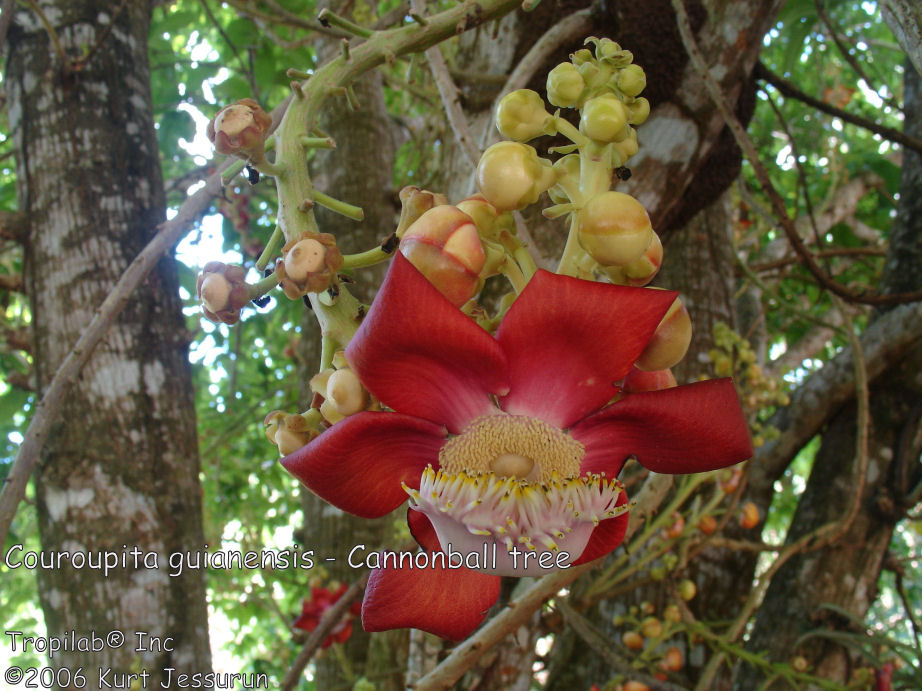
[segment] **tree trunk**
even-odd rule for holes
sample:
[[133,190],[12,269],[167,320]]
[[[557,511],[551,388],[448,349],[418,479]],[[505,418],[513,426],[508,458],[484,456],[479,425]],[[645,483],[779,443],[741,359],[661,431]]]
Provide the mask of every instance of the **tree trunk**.
[[[787,540],[791,542],[845,516],[857,486],[861,485],[858,513],[839,540],[818,550],[799,553],[790,559],[772,579],[747,647],[754,651],[764,651],[769,659],[782,661],[800,653],[819,676],[842,683],[847,680],[854,661],[847,650],[820,636],[809,638],[794,647],[804,634],[818,630],[847,630],[850,622],[822,607],[829,602],[862,619],[877,596],[877,582],[895,525],[905,514],[907,493],[920,474],[914,460],[920,452],[905,443],[918,429],[922,407],[922,382],[919,377],[922,349],[917,348],[889,370],[871,387],[869,401],[870,416],[867,471],[861,478],[856,450],[856,406],[852,402],[838,411],[823,434],[807,487],[800,499]],[[892,229],[882,288],[890,293],[921,288],[922,281],[918,271],[922,255],[922,156],[906,149],[902,169],[898,213]],[[905,131],[917,137],[922,131],[922,79],[908,64],[905,74]],[[745,666],[739,670],[735,688],[748,689],[758,685],[759,671]]]
[[[35,481],[42,550],[47,554],[93,555],[105,550],[124,560],[107,573],[90,568],[43,568],[36,571],[48,635],[103,636],[116,629],[125,635],[125,645],[94,651],[57,653],[50,661],[55,668],[83,669],[89,690],[117,681],[117,675],[147,670],[150,684],[169,684],[168,667],[187,674],[211,671],[203,571],[184,570],[181,576],[170,576],[169,555],[202,549],[201,498],[190,367],[173,260],[164,258],[99,346],[71,391],[57,425],[46,442]],[[15,136],[20,207],[29,220],[24,277],[31,308],[38,389],[44,388],[124,269],[150,238],[166,212],[149,91],[147,44],[150,8],[147,2],[120,3],[115,0],[61,0],[41,3],[59,45],[31,11],[19,10],[9,34],[8,88],[10,124]],[[161,641],[139,646],[138,634],[147,634]]]

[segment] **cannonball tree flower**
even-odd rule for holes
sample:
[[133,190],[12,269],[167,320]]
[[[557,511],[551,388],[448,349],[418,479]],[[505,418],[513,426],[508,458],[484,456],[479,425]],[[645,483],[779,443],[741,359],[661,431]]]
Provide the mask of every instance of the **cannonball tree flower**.
[[412,534],[425,550],[473,554],[496,549],[499,559],[476,570],[439,565],[422,568],[377,568],[371,573],[363,603],[363,626],[370,631],[412,627],[459,640],[476,628],[499,595],[500,575],[539,575],[546,572],[533,559],[527,568],[509,549],[568,555],[567,561],[554,567],[581,564],[607,555],[623,541],[627,521],[625,492],[615,478],[629,456],[659,473],[687,473],[717,469],[749,458],[752,450],[745,421],[731,380],[723,379],[619,396],[618,384],[626,377],[676,296],[674,292],[602,284],[538,271],[508,310],[494,337],[451,304],[399,253],[372,307],[346,351],[348,361],[367,389],[393,412],[360,412],[337,423],[281,462],[312,491],[330,503],[359,517],[381,517],[410,499],[408,520]]

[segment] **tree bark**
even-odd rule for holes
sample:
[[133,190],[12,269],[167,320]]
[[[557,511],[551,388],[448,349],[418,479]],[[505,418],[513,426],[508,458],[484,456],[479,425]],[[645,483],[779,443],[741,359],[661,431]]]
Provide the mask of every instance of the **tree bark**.
[[[169,555],[202,550],[201,499],[190,367],[173,260],[165,258],[130,302],[73,387],[59,421],[45,445],[34,483],[43,553],[89,554],[109,551],[128,560],[107,572],[86,568],[38,569],[39,590],[49,636],[102,636],[117,629],[126,635],[123,647],[58,653],[49,661],[54,668],[84,669],[88,688],[99,688],[97,672],[118,675],[147,670],[150,684],[168,683],[167,667],[185,673],[208,673],[211,668],[203,571],[186,569],[180,576],[170,577]],[[124,269],[152,236],[165,211],[149,87],[147,48],[150,7],[147,2],[120,3],[113,0],[61,0],[41,4],[58,45],[31,11],[19,10],[9,33],[8,87],[10,124],[15,136],[19,203],[30,224],[26,238],[25,283],[31,307],[35,369],[39,389],[44,388]],[[137,646],[139,633],[157,637],[163,645]],[[129,553],[135,546],[144,556],[137,565]]]
[[[856,474],[862,469],[855,448],[856,431],[854,402],[838,409],[824,433],[805,492],[801,497],[786,542],[792,542],[826,524],[841,519],[846,513],[857,487],[861,487],[859,511],[839,540],[818,550],[795,555],[777,572],[768,590],[747,646],[751,651],[764,651],[769,659],[782,661],[796,654],[804,655],[817,675],[833,681],[846,681],[854,661],[848,650],[821,636],[801,638],[811,631],[848,629],[848,622],[822,608],[829,602],[863,619],[877,595],[877,581],[895,525],[905,514],[907,493],[920,474],[912,452],[904,443],[918,430],[922,405],[922,380],[919,376],[922,349],[918,346],[899,361],[890,366],[871,389],[869,401],[870,417],[866,476]],[[881,287],[889,293],[920,289],[922,281],[917,268],[922,260],[922,155],[908,150],[904,152],[898,211],[890,236],[890,248]],[[917,136],[922,132],[922,77],[907,65],[905,76],[905,133]],[[739,668],[735,688],[746,689],[757,687],[760,673],[752,667]]]

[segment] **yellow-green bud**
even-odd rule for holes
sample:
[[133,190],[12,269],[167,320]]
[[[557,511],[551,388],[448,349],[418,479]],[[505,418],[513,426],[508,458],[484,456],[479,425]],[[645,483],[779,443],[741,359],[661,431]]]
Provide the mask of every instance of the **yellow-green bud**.
[[558,65],[548,74],[546,89],[549,102],[557,107],[574,107],[578,105],[580,97],[585,87],[585,83],[578,69],[572,63],[566,62]]
[[627,111],[623,103],[612,94],[606,94],[588,100],[583,106],[580,124],[580,130],[587,136],[599,142],[605,143],[622,141],[629,137],[629,131],[627,127]]
[[653,240],[653,229],[646,211],[639,201],[628,195],[617,191],[609,190],[593,197],[578,213],[580,222],[579,241],[582,246],[596,261],[605,266],[625,266],[642,256]]
[[634,365],[643,371],[654,371],[668,369],[679,363],[685,355],[691,342],[692,326],[689,313],[680,299],[676,298],[659,325],[641,355]]
[[549,161],[539,158],[534,148],[525,144],[509,141],[493,144],[482,155],[477,168],[476,177],[479,188],[484,197],[500,211],[509,211],[523,208],[537,201],[539,195],[556,182],[556,173]]
[[266,417],[264,423],[266,427],[266,435],[269,441],[277,446],[281,455],[285,456],[296,451],[308,443],[318,435],[318,431],[310,429],[306,420],[303,416],[295,414],[288,414],[277,410],[269,413]]
[[583,48],[570,55],[571,60],[573,64],[578,66],[588,62],[592,60],[593,58],[592,52],[588,49]]
[[556,204],[563,204],[572,201],[568,189],[573,193],[578,186],[580,175],[580,156],[577,154],[569,154],[558,159],[554,164],[554,168],[557,172],[557,183],[548,190],[549,197]]
[[648,100],[641,96],[628,106],[628,120],[630,124],[639,125],[646,121],[650,112],[650,105]]
[[646,77],[643,69],[638,65],[634,64],[630,64],[620,70],[617,76],[616,83],[619,90],[626,96],[631,97],[635,97],[642,92],[646,85]]
[[551,115],[546,112],[543,101],[537,92],[527,89],[519,89],[508,94],[501,99],[496,109],[495,120],[498,130],[506,137],[513,140],[524,142],[544,134],[550,134],[548,126],[552,119]]

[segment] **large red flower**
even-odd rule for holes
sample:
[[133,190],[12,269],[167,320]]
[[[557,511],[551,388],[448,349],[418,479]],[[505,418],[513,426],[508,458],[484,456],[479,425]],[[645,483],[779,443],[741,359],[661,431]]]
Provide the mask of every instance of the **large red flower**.
[[619,388],[675,297],[675,292],[614,286],[538,271],[507,312],[494,338],[451,304],[404,257],[397,255],[377,298],[345,354],[368,391],[395,412],[364,412],[347,417],[281,463],[321,498],[353,514],[368,518],[384,516],[410,497],[409,523],[415,538],[426,550],[490,556],[475,562],[476,571],[437,563],[421,568],[378,568],[370,576],[361,613],[367,631],[413,626],[453,640],[465,637],[478,625],[497,598],[501,575],[534,575],[603,557],[622,543],[627,521],[625,493],[615,479],[628,456],[659,473],[690,473],[720,468],[749,458],[753,450],[737,396],[730,379],[713,380],[657,391],[618,395]]

